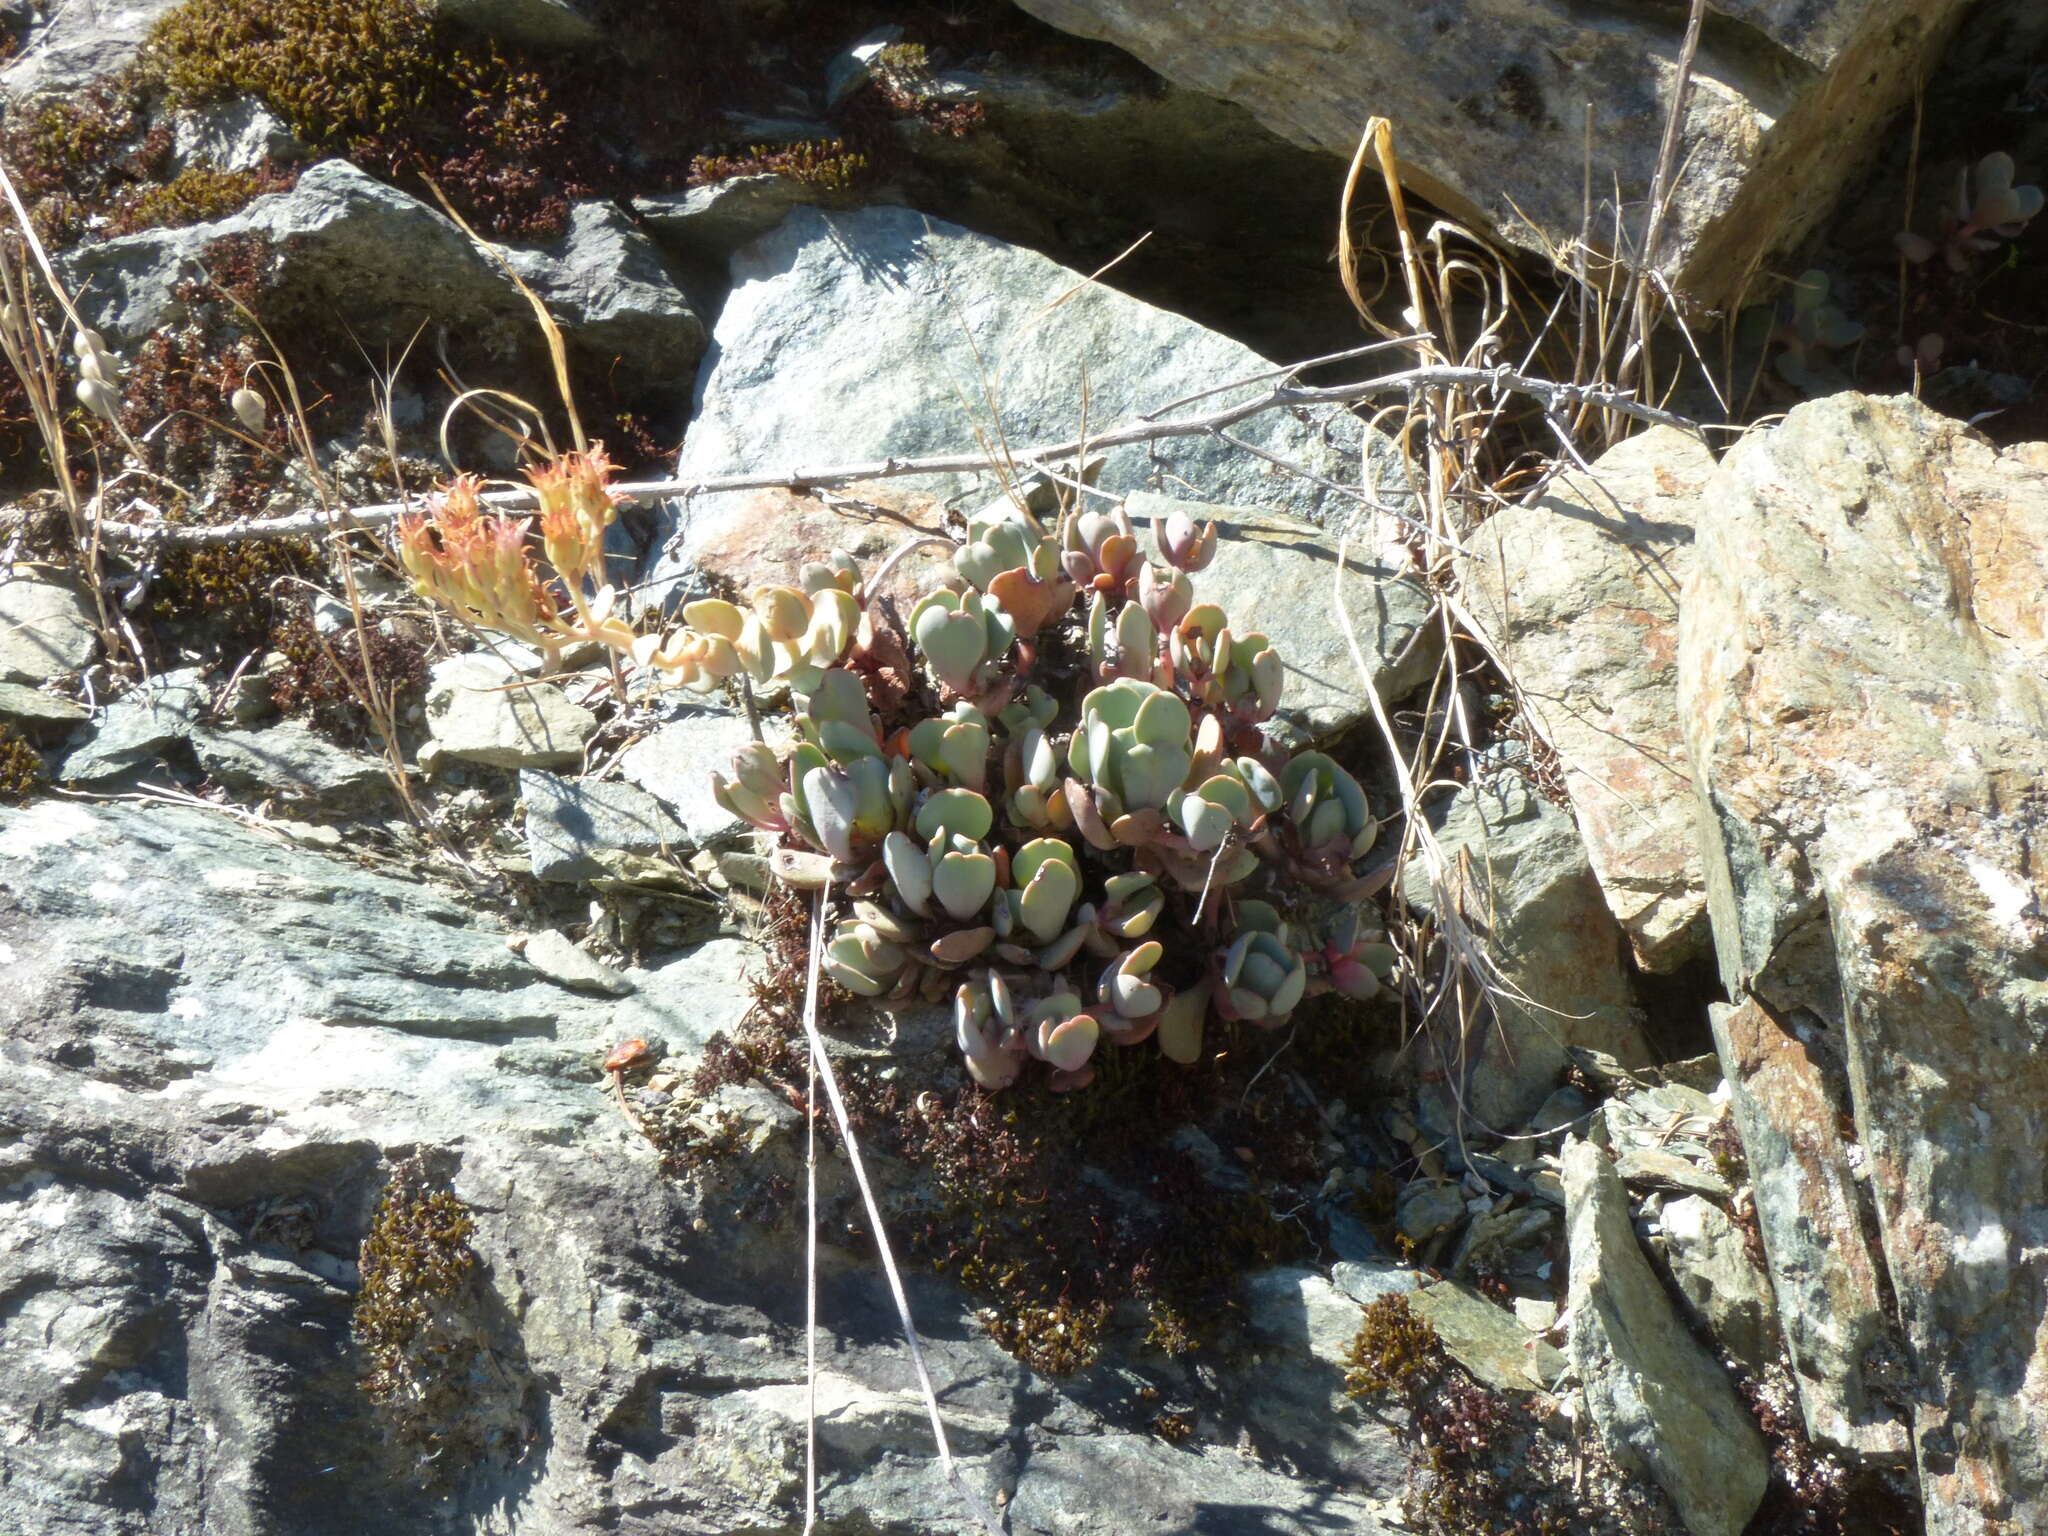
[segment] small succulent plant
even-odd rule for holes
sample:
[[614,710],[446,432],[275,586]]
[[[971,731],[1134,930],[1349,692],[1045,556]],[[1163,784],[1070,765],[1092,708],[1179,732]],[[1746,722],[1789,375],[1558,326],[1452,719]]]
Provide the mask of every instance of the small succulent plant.
[[1925,263],[1939,253],[1953,271],[1966,271],[1975,256],[1995,250],[2005,241],[2017,238],[2045,205],[2042,189],[2031,184],[2014,185],[2015,165],[2011,155],[1995,151],[1959,172],[1954,202],[1943,210],[1941,237],[1937,240],[1905,230],[1894,237],[1898,250],[1910,263]]
[[[1325,752],[1283,752],[1262,730],[1280,704],[1283,666],[1266,636],[1234,630],[1221,606],[1197,601],[1191,577],[1215,556],[1217,531],[1173,515],[1155,524],[1152,561],[1124,512],[1063,512],[1041,482],[974,515],[954,556],[954,578],[915,604],[900,634],[846,554],[803,567],[798,585],[757,587],[745,603],[693,602],[672,634],[623,637],[600,597],[580,604],[534,575],[521,522],[474,511],[474,488],[459,482],[436,503],[436,522],[400,531],[424,590],[501,629],[550,641],[592,630],[668,680],[699,689],[738,679],[786,682],[794,698],[795,740],[781,752],[755,742],[712,779],[718,804],[779,841],[773,867],[788,882],[836,893],[823,967],[846,990],[872,999],[952,998],[956,1036],[970,1076],[995,1091],[1042,1061],[1056,1090],[1091,1081],[1099,1051],[1154,1040],[1169,1061],[1198,1062],[1209,1018],[1273,1028],[1315,991],[1367,998],[1395,973],[1395,953],[1370,919],[1362,865],[1379,829],[1356,778]],[[571,591],[595,584],[590,560],[609,509],[583,481],[541,516],[547,554]]]
[[1827,272],[1809,268],[1790,287],[1790,318],[1776,328],[1775,339],[1783,345],[1775,364],[1779,376],[1809,397],[1844,385],[1832,367],[1832,354],[1863,339],[1865,326],[1848,318],[1830,298],[1831,281]]

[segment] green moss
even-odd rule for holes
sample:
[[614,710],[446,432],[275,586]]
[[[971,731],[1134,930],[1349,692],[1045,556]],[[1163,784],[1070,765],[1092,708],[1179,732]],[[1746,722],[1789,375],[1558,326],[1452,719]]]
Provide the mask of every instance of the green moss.
[[479,1264],[469,1241],[475,1226],[467,1207],[448,1189],[434,1187],[422,1160],[416,1157],[396,1166],[361,1248],[361,1287],[353,1311],[353,1333],[371,1365],[362,1387],[384,1413],[397,1438],[428,1455],[458,1439],[467,1410],[466,1377],[482,1351],[473,1319]]
[[1366,1307],[1359,1329],[1345,1356],[1347,1397],[1376,1397],[1407,1394],[1423,1376],[1434,1373],[1441,1364],[1441,1342],[1433,1327],[1415,1312],[1404,1294],[1394,1293],[1380,1297]]
[[10,724],[0,721],[0,801],[21,801],[29,798],[40,789],[47,779],[47,770],[41,754]]
[[228,217],[265,192],[287,190],[296,177],[253,171],[227,171],[208,166],[192,166],[165,183],[147,186],[123,202],[109,223],[108,233],[118,235],[145,229],[179,227]]
[[804,141],[780,146],[756,145],[740,153],[698,156],[691,164],[689,178],[692,184],[703,185],[747,175],[776,174],[798,180],[825,194],[842,195],[853,193],[868,180],[871,168],[868,157],[836,141]]

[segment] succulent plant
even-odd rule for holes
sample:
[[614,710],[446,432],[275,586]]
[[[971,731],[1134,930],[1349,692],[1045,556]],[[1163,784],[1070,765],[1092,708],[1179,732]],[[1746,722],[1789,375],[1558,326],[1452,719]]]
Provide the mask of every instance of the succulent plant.
[[744,601],[693,601],[670,633],[632,636],[594,572],[614,497],[595,453],[540,471],[540,541],[556,574],[542,577],[527,546],[534,521],[485,512],[474,481],[457,480],[400,537],[400,551],[421,587],[467,616],[557,651],[576,635],[602,638],[669,682],[705,690],[731,682],[788,684],[795,739],[781,750],[750,742],[712,782],[719,805],[777,840],[771,867],[792,886],[831,889],[835,915],[823,966],[847,990],[874,999],[953,996],[955,1032],[968,1072],[984,1089],[1003,1089],[1039,1060],[1056,1090],[1088,1084],[1102,1049],[1156,1039],[1166,1060],[1198,1062],[1210,1019],[1274,1026],[1314,992],[1367,998],[1398,973],[1397,958],[1361,902],[1377,825],[1358,780],[1326,752],[1278,750],[1263,727],[1279,705],[1285,668],[1265,635],[1234,630],[1221,605],[1198,601],[1192,576],[1214,558],[1216,532],[1176,513],[1154,521],[1150,562],[1123,511],[1062,511],[1056,482],[1044,479],[971,517],[951,582],[915,603],[904,626],[869,599],[858,564],[842,552],[803,565],[793,583],[756,586]]
[[2042,188],[2032,185],[2014,185],[2015,165],[2010,154],[1995,151],[1959,172],[1954,203],[1942,212],[1942,238],[1938,241],[1908,231],[1893,237],[1898,250],[1909,261],[1922,264],[1941,252],[1952,271],[1966,271],[1974,256],[1995,250],[2003,241],[2016,238],[2045,205]]

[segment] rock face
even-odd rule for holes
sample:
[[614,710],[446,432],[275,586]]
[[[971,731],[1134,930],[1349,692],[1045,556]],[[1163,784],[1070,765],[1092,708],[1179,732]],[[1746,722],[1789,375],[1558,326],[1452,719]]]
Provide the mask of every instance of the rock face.
[[[1429,1063],[1451,1073],[1470,1072],[1463,1105],[1483,1125],[1503,1134],[1520,1126],[1554,1088],[1574,1046],[1591,1046],[1633,1066],[1650,1060],[1625,974],[1623,937],[1607,909],[1569,815],[1532,794],[1519,780],[1506,779],[1485,786],[1461,789],[1442,812],[1437,836],[1456,881],[1461,862],[1473,872],[1457,894],[1466,919],[1481,933],[1506,994],[1492,999],[1498,1026],[1481,1021],[1458,1057]],[[1402,874],[1402,897],[1431,911],[1437,899],[1419,859]]]
[[[1585,115],[1590,107],[1592,164],[1617,177],[1632,213],[1650,191],[1684,26],[1684,10],[1634,3],[1592,14],[1561,1],[1411,5],[1404,0],[1204,0],[1164,7],[1137,0],[1021,0],[1022,8],[1067,31],[1117,44],[1177,84],[1239,103],[1284,137],[1349,158],[1369,116],[1391,118],[1406,180],[1453,215],[1537,251],[1570,245],[1582,232]],[[1795,240],[1819,218],[1962,15],[1964,0],[1753,0],[1713,8],[1702,34],[1679,156],[1688,166],[1673,201],[1659,261],[1678,287],[1711,308],[1730,302],[1754,259]]]
[[1811,1017],[1842,1057],[1890,1283],[1914,1367],[1915,1447],[1930,1532],[2024,1529],[2048,1516],[2048,1338],[2040,1331],[2048,1262],[2048,989],[2031,958],[2048,942],[2048,879],[2038,851],[2048,830],[2048,642],[2040,596],[2048,587],[2048,447],[1997,451],[1913,401],[1843,395],[1795,408],[1780,427],[1737,444],[1715,482],[1681,609],[1680,704],[1698,793],[1714,933],[1730,995],[1786,1022]]
[[1532,723],[1558,753],[1575,816],[1605,897],[1646,969],[1668,970],[1697,954],[1706,936],[1705,897],[1676,705],[1678,597],[1688,570],[1701,490],[1716,466],[1699,439],[1659,426],[1608,451],[1585,473],[1567,468],[1539,499],[1495,514],[1468,538],[1457,568],[1464,603],[1517,685]]
[[432,668],[426,703],[427,723],[437,750],[445,756],[504,768],[557,767],[576,762],[596,725],[596,717],[587,709],[570,701],[554,683],[531,683],[505,661],[481,651],[451,657]]
[[[1065,440],[1223,383],[1270,371],[1271,365],[1241,345],[1097,284],[1046,259],[903,208],[872,207],[839,215],[803,208],[732,258],[733,291],[719,319],[677,475],[685,479],[974,451],[978,432],[991,450]],[[1218,440],[1189,438],[1111,450],[1098,482],[1103,491],[1122,494],[1169,480],[1214,501],[1318,517],[1354,504]],[[684,573],[702,549],[773,521],[789,503],[785,493],[726,493],[668,507],[668,541],[651,574],[663,583]],[[1239,426],[1243,439],[1337,480],[1356,475],[1356,418],[1332,417],[1333,442],[1285,413],[1269,413]],[[914,490],[986,501],[1000,489],[991,477],[947,476],[912,482]],[[1371,461],[1396,495],[1388,451],[1376,446]]]
[[[617,1038],[645,1036],[681,1071],[747,1007],[747,945],[719,939],[657,969],[627,972],[632,997],[591,996],[581,971],[557,985],[497,929],[405,867],[377,873],[197,809],[50,801],[0,813],[0,1053],[0,1288],[4,1288],[0,1529],[100,1536],[320,1536],[497,1528],[518,1536],[629,1530],[705,1536],[799,1524],[805,1403],[800,1228],[736,1216],[671,1180],[614,1108],[596,1062]],[[1370,1492],[1398,1484],[1401,1455],[1384,1429],[1329,1422],[1355,1306],[1315,1277],[1263,1306],[1260,1360],[1226,1382],[1233,1423],[1254,1424],[1277,1462],[1343,1466],[1346,1485],[1278,1472],[1224,1444],[1168,1442],[1104,1422],[1085,1377],[1064,1386],[1035,1376],[989,1341],[957,1291],[912,1272],[912,1297],[963,1474],[1020,1535],[1124,1532],[1134,1506],[1172,1530],[1380,1533]],[[446,1428],[503,1443],[441,1481],[390,1439],[359,1388],[367,1363],[349,1335],[360,1242],[392,1165],[415,1152],[472,1212],[483,1279],[462,1321],[481,1354],[445,1399]],[[975,1530],[946,1489],[865,1241],[834,1246],[852,1212],[827,1213],[821,1299],[822,1528],[953,1534]],[[757,1088],[726,1193],[735,1202],[773,1175],[801,1181],[799,1115]]]
[[0,100],[72,91],[137,59],[153,24],[181,0],[115,0],[111,3],[82,3],[78,0],[55,0],[38,8],[46,15],[42,26],[32,30],[25,48],[0,71]]
[[1770,1469],[1764,1442],[1721,1367],[1689,1333],[1637,1243],[1622,1182],[1602,1150],[1590,1142],[1573,1140],[1566,1144],[1562,1168],[1570,1229],[1571,1354],[1600,1433],[1617,1459],[1655,1478],[1676,1505],[1691,1536],[1738,1536],[1763,1500]]

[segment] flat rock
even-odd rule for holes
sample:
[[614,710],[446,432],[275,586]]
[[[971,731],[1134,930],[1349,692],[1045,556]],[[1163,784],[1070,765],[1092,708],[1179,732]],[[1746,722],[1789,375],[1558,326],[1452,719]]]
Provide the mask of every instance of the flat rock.
[[568,700],[554,684],[528,682],[506,663],[484,652],[455,656],[437,664],[431,669],[426,699],[427,726],[442,756],[504,768],[553,767],[579,762],[584,744],[597,726],[592,712]]
[[1683,735],[1676,714],[1678,595],[1689,565],[1702,488],[1716,466],[1704,444],[1674,428],[1656,427],[1607,451],[1585,472],[1568,468],[1538,499],[1495,513],[1467,538],[1457,568],[1464,603],[1515,684],[1531,722],[1556,751],[1595,875],[1641,964],[1652,971],[1671,970],[1700,952],[1707,934],[1704,883],[1697,847]]
[[1184,502],[1146,490],[1129,496],[1126,506],[1146,551],[1153,550],[1152,524],[1175,511],[1216,524],[1219,536],[1215,561],[1193,578],[1198,601],[1217,601],[1228,611],[1235,633],[1265,633],[1287,667],[1280,730],[1294,746],[1339,735],[1368,716],[1367,684],[1388,704],[1427,680],[1437,666],[1438,650],[1427,627],[1434,603],[1418,582],[1351,552],[1346,558],[1343,600],[1370,672],[1363,680],[1335,612],[1338,539],[1328,531],[1286,515],[1258,509]]
[[528,936],[520,952],[532,966],[550,979],[574,990],[615,997],[627,995],[635,989],[634,981],[618,969],[599,960],[578,946],[558,930],[545,929]]
[[[1404,181],[1456,219],[1546,255],[1581,241],[1586,157],[1616,183],[1632,218],[1651,192],[1685,15],[1641,2],[1591,12],[1562,0],[1460,0],[1455,5],[1415,6],[1403,0],[1200,0],[1163,7],[1147,0],[1022,0],[1022,8],[1061,29],[1116,44],[1177,85],[1239,103],[1281,136],[1349,160],[1371,115],[1390,118]],[[1702,33],[1677,155],[1687,169],[1673,193],[1659,263],[1677,287],[1709,307],[1731,302],[1760,258],[1794,242],[1821,218],[1940,51],[1965,7],[1962,0],[1735,0]]]
[[[977,437],[1012,448],[1073,438],[1085,422],[1098,427],[1238,378],[1270,372],[1271,364],[1235,342],[1101,285],[1034,253],[901,208],[871,207],[842,214],[802,207],[731,259],[732,292],[718,321],[677,474],[684,480],[976,451]],[[1255,455],[1205,436],[1111,450],[1098,480],[1102,491],[1119,495],[1158,484],[1190,485],[1209,500],[1315,518],[1353,509],[1353,500],[1282,472]],[[765,576],[733,572],[724,544],[775,535],[788,518],[789,493],[735,492],[670,503],[652,576],[665,584],[698,564],[746,585]],[[1235,429],[1245,440],[1339,482],[1357,478],[1361,424],[1346,413],[1306,423],[1278,411],[1242,423]],[[984,503],[1001,491],[993,474],[914,477],[895,492]],[[1375,437],[1370,471],[1397,500],[1407,496],[1389,446]],[[907,533],[883,512],[862,514],[893,540]],[[1225,392],[1208,402],[1219,408],[1237,397]]]
[[680,826],[675,846],[682,849],[725,846],[749,834],[749,825],[718,805],[712,794],[711,774],[715,771],[730,775],[732,754],[754,738],[744,716],[727,710],[686,706],[678,716],[664,722],[620,756],[619,770],[623,777],[655,797]]
[[2039,1240],[2048,1170],[2039,1106],[2048,1102],[2048,998],[2032,958],[2048,941],[2048,885],[2038,853],[2048,828],[2048,633],[2040,597],[2048,587],[2048,444],[1998,450],[1918,402],[1845,393],[1793,408],[1781,425],[1738,442],[1710,486],[1680,617],[1680,702],[1699,803],[1715,943],[1731,999],[1759,1001],[1777,1019],[1814,1021],[1814,1040],[1842,1063],[1889,1282],[1914,1370],[1914,1435],[1929,1532],[1945,1536],[2048,1507],[2048,1344],[2040,1328],[2048,1249]]
[[[1507,993],[1492,1000],[1499,1027],[1476,1032],[1465,1105],[1482,1125],[1503,1132],[1523,1124],[1552,1094],[1575,1046],[1591,1046],[1634,1066],[1645,1065],[1650,1057],[1626,977],[1624,937],[1608,908],[1570,815],[1532,794],[1519,780],[1501,779],[1478,788],[1463,787],[1432,816],[1450,870],[1469,862],[1473,888],[1462,894],[1462,910],[1485,931],[1486,949]],[[1434,912],[1436,900],[1420,858],[1402,876],[1403,899]]]
[[602,878],[613,873],[615,854],[650,855],[679,843],[682,829],[653,796],[630,784],[566,778],[529,769],[520,775],[527,845],[535,876],[541,880],[566,881]]
[[772,230],[794,208],[816,201],[817,191],[797,179],[773,173],[738,176],[681,191],[634,198],[633,209],[662,243],[689,257],[723,264],[741,247]]
[[209,700],[201,669],[189,668],[156,675],[114,700],[97,723],[81,729],[74,738],[76,744],[58,765],[55,776],[62,783],[92,783],[118,778],[154,762],[167,747],[190,736]]
[[78,672],[90,663],[97,650],[97,630],[90,604],[72,585],[15,574],[0,582],[0,681],[33,685]]
[[485,36],[539,49],[587,46],[601,41],[605,33],[582,0],[433,0],[437,14]]
[[1764,1442],[1723,1369],[1691,1335],[1637,1243],[1625,1191],[1605,1153],[1589,1141],[1569,1140],[1562,1159],[1569,1222],[1571,1355],[1601,1437],[1622,1466],[1654,1479],[1670,1497],[1693,1536],[1738,1536],[1762,1502],[1771,1466]]
[[181,169],[201,165],[228,171],[254,171],[269,165],[305,159],[311,152],[283,120],[256,99],[244,97],[180,111],[171,118],[173,163]]
[[95,4],[78,0],[53,0],[40,8],[47,19],[32,31],[26,46],[0,70],[0,98],[23,100],[36,95],[70,93],[127,65],[140,56],[146,38],[157,20],[181,0],[101,0]]
[[90,711],[82,703],[15,682],[0,682],[0,718],[39,723],[71,723],[89,718]]
[[303,721],[290,720],[246,731],[196,728],[188,735],[201,768],[220,783],[234,790],[337,806],[362,803],[391,788],[386,765],[383,759],[331,743]]
[[1562,1374],[1565,1362],[1562,1352],[1532,1335],[1516,1316],[1459,1281],[1439,1280],[1424,1284],[1410,1296],[1411,1307],[1435,1329],[1446,1351],[1480,1382],[1497,1390],[1526,1391],[1549,1390]]

